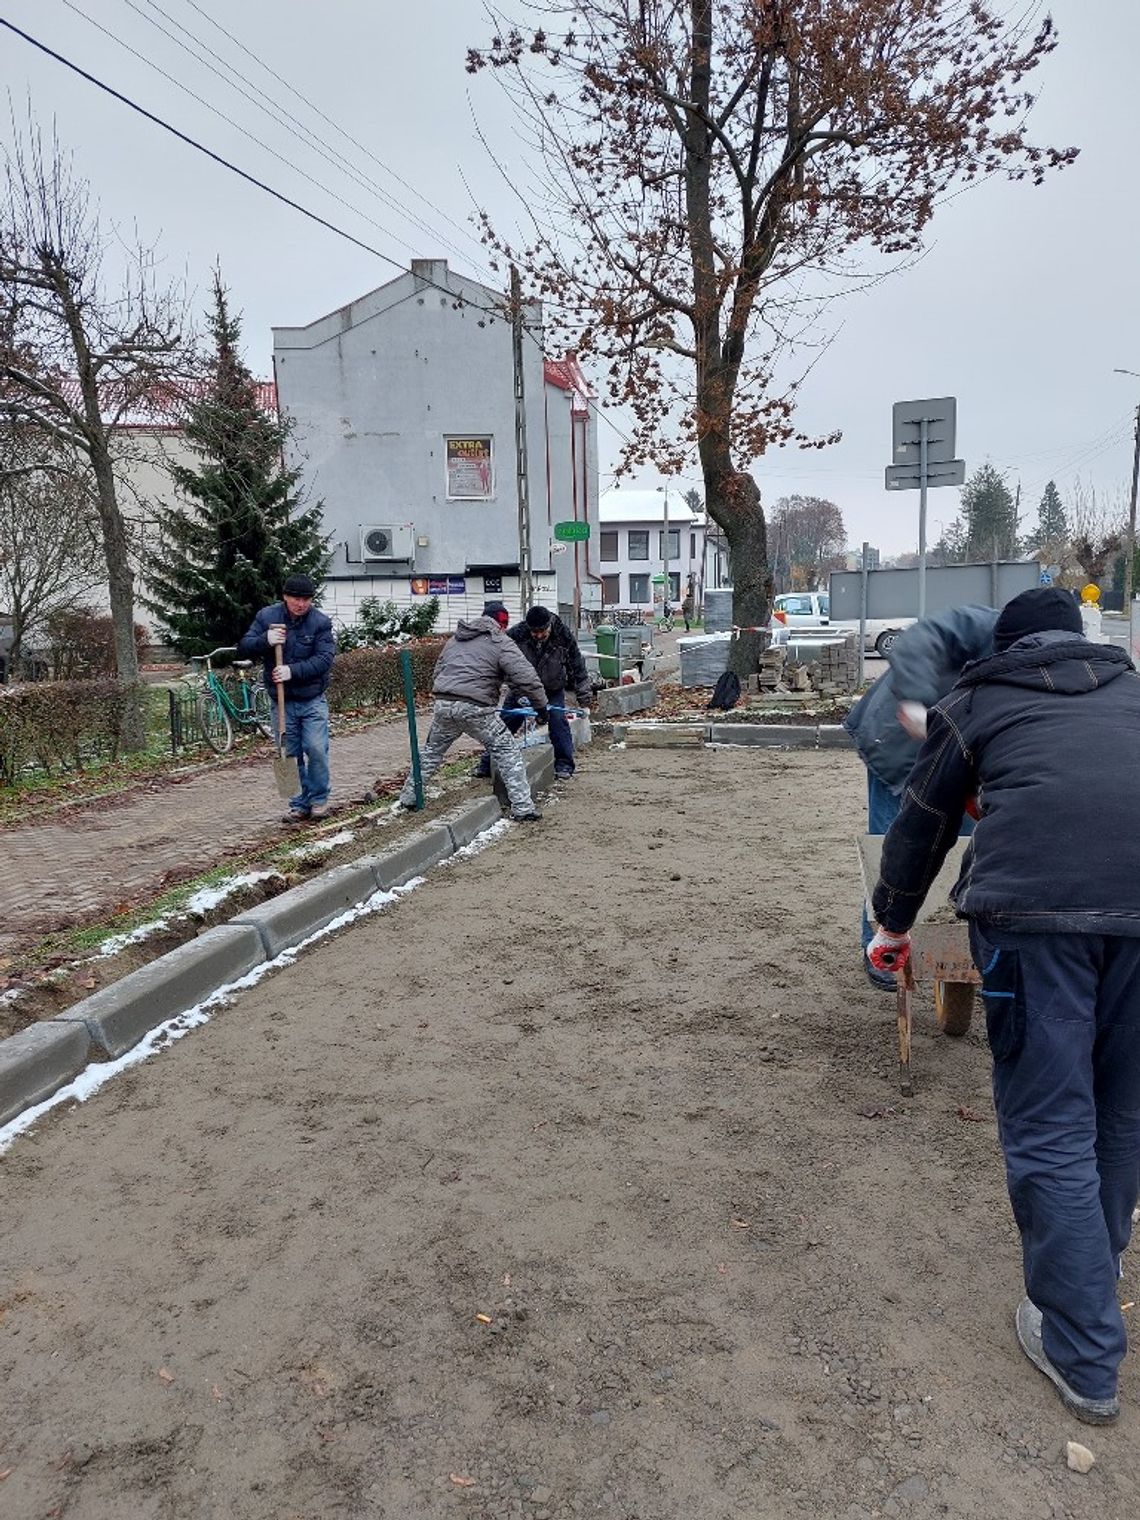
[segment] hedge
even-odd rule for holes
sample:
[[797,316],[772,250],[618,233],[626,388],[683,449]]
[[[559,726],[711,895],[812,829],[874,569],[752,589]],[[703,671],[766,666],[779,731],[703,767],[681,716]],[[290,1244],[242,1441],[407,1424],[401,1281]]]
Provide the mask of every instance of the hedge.
[[93,758],[118,758],[123,720],[130,704],[145,702],[146,687],[126,687],[111,679],[33,683],[0,690],[0,784],[16,785],[27,768],[34,765],[49,773],[54,769],[79,770]]
[[424,639],[397,646],[370,647],[339,653],[333,665],[327,696],[331,712],[340,714],[380,705],[389,705],[402,700],[403,687],[399,661],[400,648],[407,649],[411,655],[415,691],[422,695],[430,692],[436,663],[444,642],[440,639]]

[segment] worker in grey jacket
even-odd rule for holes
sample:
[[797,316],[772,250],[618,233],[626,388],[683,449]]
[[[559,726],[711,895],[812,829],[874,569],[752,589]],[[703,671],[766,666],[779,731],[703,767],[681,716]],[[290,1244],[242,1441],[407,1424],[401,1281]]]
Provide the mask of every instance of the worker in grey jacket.
[[[525,695],[534,707],[538,724],[548,721],[548,696],[534,668],[493,617],[485,615],[459,624],[437,660],[433,682],[434,710],[432,724],[421,757],[421,778],[424,784],[437,772],[453,742],[464,732],[487,748],[508,791],[512,818],[523,823],[541,819],[534,805],[522,753],[498,713],[499,694],[504,684]],[[398,806],[409,810],[415,807],[414,777],[410,773],[400,794]]]
[[[853,707],[843,723],[868,771],[868,834],[885,835],[901,809],[904,789],[926,734],[926,712],[949,693],[966,665],[993,653],[993,630],[999,614],[992,608],[967,605],[934,614],[913,624],[900,634],[889,655],[890,668]],[[873,969],[863,957],[863,970],[872,984],[885,991],[895,992],[895,977]],[[864,952],[874,934],[864,908],[860,930]]]

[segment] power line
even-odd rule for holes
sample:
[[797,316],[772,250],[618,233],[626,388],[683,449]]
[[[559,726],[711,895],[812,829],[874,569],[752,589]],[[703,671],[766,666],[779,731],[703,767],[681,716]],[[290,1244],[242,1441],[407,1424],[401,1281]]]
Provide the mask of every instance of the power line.
[[[125,5],[229,87],[332,166],[421,231],[441,243],[462,259],[467,257],[454,242],[393,196],[374,180],[361,172],[329,143],[302,123],[290,117],[287,109],[162,8],[155,0],[147,0],[149,6],[189,39],[193,46],[176,36],[131,0],[122,0]],[[228,78],[195,49],[199,47],[235,78]],[[63,0],[73,8],[71,0]]]
[[[322,190],[339,204],[360,217],[377,230],[385,233],[410,251],[416,251],[406,240],[374,220],[261,139],[166,70],[97,21],[72,0],[61,0],[64,5],[130,54],[264,151],[315,187]],[[82,73],[74,64],[68,64]]]
[[[402,274],[415,273],[391,256],[377,249],[248,172],[149,110],[22,29],[1,15],[0,25],[144,118],[268,195],[350,243],[393,267]],[[632,441],[587,394],[585,399],[589,408],[612,428],[626,444]],[[498,320],[505,320],[505,310],[485,306],[469,297],[461,296],[462,303]],[[425,285],[455,299],[457,293],[425,276],[417,275]],[[542,353],[542,344],[524,324],[524,330]]]
[[[242,52],[279,83],[336,132],[398,183],[422,201],[432,210],[482,250],[482,244],[464,227],[410,184],[366,146],[346,131],[313,102],[217,21],[194,0],[185,0],[186,4],[230,41]],[[153,5],[155,0],[147,0]]]

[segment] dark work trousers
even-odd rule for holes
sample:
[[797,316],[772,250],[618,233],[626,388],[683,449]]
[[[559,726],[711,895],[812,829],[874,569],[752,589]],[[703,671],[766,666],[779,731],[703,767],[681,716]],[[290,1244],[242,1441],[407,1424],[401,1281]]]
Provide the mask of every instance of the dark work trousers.
[[[554,753],[555,771],[564,774],[573,774],[575,767],[573,739],[569,723],[564,712],[551,710],[549,714],[549,734]],[[523,716],[504,715],[503,722],[512,733],[517,733],[522,727],[526,720]],[[565,690],[546,692],[548,703],[559,708],[565,708]],[[509,709],[518,709],[524,700],[519,692],[510,691],[504,706]],[[490,757],[484,754],[477,766],[477,774],[490,775]]]
[[1026,1291],[1042,1313],[1043,1348],[1049,1359],[1077,1394],[1097,1399],[1116,1396],[1118,1369],[1128,1344],[1117,1296],[1120,1258],[1130,1239],[1133,1210],[1140,1194],[1140,938],[1078,934],[1014,934],[974,920],[970,925],[972,953],[982,976],[988,1036],[994,1060],[993,1088],[1011,1203],[1021,1237]]

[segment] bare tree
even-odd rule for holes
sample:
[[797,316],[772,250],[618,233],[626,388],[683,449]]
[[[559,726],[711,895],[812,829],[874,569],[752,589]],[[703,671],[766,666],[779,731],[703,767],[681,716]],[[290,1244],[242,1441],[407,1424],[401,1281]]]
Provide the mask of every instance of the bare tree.
[[[110,239],[103,233],[87,188],[53,139],[49,146],[33,124],[7,154],[4,196],[0,211],[0,422],[39,432],[47,448],[73,452],[89,467],[109,591],[118,680],[131,685],[139,678],[134,630],[134,590],[128,531],[117,490],[113,437],[116,427],[185,372],[188,346],[182,335],[183,302],[177,291],[157,288],[152,250],[122,250],[122,276],[115,282],[105,272]],[[141,719],[130,702],[126,746],[142,743]]]
[[[526,27],[492,11],[499,28],[489,47],[468,52],[469,71],[493,67],[514,99],[541,176],[530,246],[516,247],[484,218],[485,238],[497,255],[523,264],[580,349],[608,362],[608,396],[631,411],[635,427],[622,463],[676,472],[694,444],[700,453],[708,514],[723,528],[733,551],[735,623],[752,627],[766,622],[771,593],[765,518],[751,465],[774,445],[823,446],[794,429],[796,382],[782,386],[775,377],[786,344],[799,334],[812,304],[850,286],[855,251],[906,258],[915,254],[939,200],[950,187],[996,173],[1038,181],[1077,151],[1037,148],[1026,137],[1024,80],[1057,43],[1048,17],[1033,31],[1034,3],[1009,18],[982,0],[604,0],[516,0],[530,20]],[[742,671],[755,660],[756,645],[738,639],[734,660]]]
[[786,563],[790,587],[817,589],[825,572],[842,566],[842,553],[846,544],[846,530],[841,510],[834,502],[817,497],[797,494],[779,499],[772,513],[772,529],[777,548],[772,558],[776,564]]
[[59,454],[47,461],[41,437],[27,438],[25,429],[0,429],[0,597],[12,622],[11,669],[18,669],[24,642],[57,614],[77,608],[102,580],[99,568],[99,539],[90,491],[90,473],[81,461]]
[[1121,550],[1124,542],[1126,519],[1126,506],[1119,500],[1106,502],[1092,486],[1086,486],[1078,475],[1074,481],[1065,509],[1069,531],[1067,552],[1060,561],[1062,582],[1075,585],[1090,581],[1102,585],[1110,563]]

